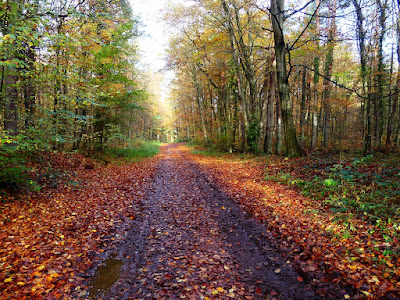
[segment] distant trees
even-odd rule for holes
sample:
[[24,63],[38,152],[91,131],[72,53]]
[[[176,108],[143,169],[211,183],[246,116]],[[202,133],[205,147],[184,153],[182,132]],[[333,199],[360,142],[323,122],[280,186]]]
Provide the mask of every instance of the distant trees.
[[[173,7],[167,15],[177,32],[170,45],[170,66],[178,71],[174,94],[176,111],[182,114],[175,126],[179,136],[204,140],[225,150],[255,151],[284,153],[289,156],[300,156],[300,147],[305,151],[336,149],[362,149],[365,154],[374,150],[392,149],[399,146],[399,107],[398,97],[399,75],[398,16],[399,2],[384,0],[369,1],[359,0],[344,1],[336,0],[307,1],[303,6],[284,8],[282,0],[272,0],[270,6],[264,6],[253,0],[201,0],[186,8]],[[397,49],[391,53],[386,49]]]

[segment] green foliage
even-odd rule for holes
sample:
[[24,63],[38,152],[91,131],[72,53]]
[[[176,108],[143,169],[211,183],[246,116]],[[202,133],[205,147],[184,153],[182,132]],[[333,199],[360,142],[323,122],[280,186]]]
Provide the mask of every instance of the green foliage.
[[[374,157],[371,155],[360,159],[356,158],[349,162],[332,163],[330,167],[328,162],[324,161],[309,162],[295,171],[286,172],[282,170],[274,174],[269,174],[264,178],[267,180],[278,182],[292,186],[300,190],[302,194],[314,200],[323,202],[327,208],[336,213],[355,213],[362,218],[366,218],[373,223],[396,219],[398,221],[400,210],[400,169],[396,167],[377,166],[373,161]],[[317,171],[322,175],[311,175]],[[325,168],[321,169],[323,165],[327,165]],[[290,169],[294,169],[291,165]]]
[[134,142],[130,145],[126,147],[110,147],[105,150],[105,154],[113,159],[117,159],[117,160],[121,159],[126,162],[134,161],[139,160],[143,158],[154,156],[158,154],[161,143],[154,141],[143,141],[139,140]]
[[221,155],[221,153],[215,150],[209,149],[202,150],[198,149],[194,149],[194,150],[189,151],[194,154],[205,155],[203,156],[217,157]]
[[11,151],[2,147],[0,150],[0,189],[4,188],[7,189],[17,189],[21,186],[26,184],[28,182],[26,177],[26,173],[27,169],[24,165],[25,163],[25,158],[20,154],[14,151]]
[[[27,187],[33,190],[37,190],[41,188],[35,181],[31,180],[29,172],[31,171],[26,165],[28,160],[31,160],[39,149],[41,141],[35,138],[27,139],[25,135],[21,134],[15,136],[11,136],[3,132],[0,136],[0,189],[17,190],[23,187]],[[35,133],[34,128],[29,132]]]
[[327,187],[334,187],[338,186],[338,182],[336,180],[329,178],[331,179],[326,179],[323,181],[323,185]]
[[255,153],[259,151],[258,146],[258,141],[260,137],[259,123],[256,119],[255,121],[251,122],[249,128],[248,137],[248,141],[249,147],[251,152]]

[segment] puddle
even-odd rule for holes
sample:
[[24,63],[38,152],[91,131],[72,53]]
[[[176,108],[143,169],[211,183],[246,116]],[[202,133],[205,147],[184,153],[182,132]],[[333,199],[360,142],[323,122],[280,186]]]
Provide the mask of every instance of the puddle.
[[115,282],[119,279],[121,273],[121,269],[123,265],[123,262],[115,258],[115,256],[104,261],[104,263],[97,269],[95,274],[92,278],[89,284],[90,288],[89,289],[89,297],[92,299],[99,299],[99,297],[106,295]]

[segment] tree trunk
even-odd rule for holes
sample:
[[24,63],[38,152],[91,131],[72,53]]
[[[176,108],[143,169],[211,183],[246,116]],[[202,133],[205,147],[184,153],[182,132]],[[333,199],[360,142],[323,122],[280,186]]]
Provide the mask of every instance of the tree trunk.
[[[270,87],[268,95],[267,108],[266,132],[266,134],[264,142],[264,152],[267,153],[271,153],[272,151],[272,142],[274,130],[274,113],[273,109],[274,107],[274,103],[276,99],[276,85],[275,80],[276,82],[276,76],[275,72],[270,72]],[[280,124],[277,125],[279,125],[279,129],[278,129],[280,137],[279,140],[279,148],[281,148],[281,131]],[[278,108],[277,110],[277,114],[279,115]],[[279,154],[280,152],[282,150],[279,150]],[[279,123],[281,122],[279,119]]]
[[196,89],[197,95],[196,99],[197,101],[199,111],[203,133],[204,138],[207,143],[209,137],[206,125],[205,117],[203,111],[203,105],[202,101],[204,97],[199,83],[197,77],[196,70],[192,70],[192,79]]
[[[313,89],[313,94],[312,117],[312,126],[311,147],[311,152],[315,151],[317,145],[318,137],[318,103],[319,95],[318,91],[319,79],[319,73],[320,59],[319,54],[315,55],[313,63],[315,72],[314,71],[313,84],[314,84]],[[316,13],[316,19],[315,30],[317,37],[315,43],[316,48],[319,52],[319,30],[320,20],[318,16],[319,12],[319,8]],[[320,0],[316,0],[316,4],[318,8],[320,4]]]
[[305,66],[303,67],[302,78],[302,90],[300,108],[300,127],[301,141],[303,144],[304,140],[305,133],[306,113],[306,109],[307,89],[307,72]]
[[276,58],[276,62],[277,80],[281,105],[282,117],[285,140],[286,156],[291,157],[297,157],[301,155],[301,150],[297,139],[295,126],[294,125],[292,114],[292,102],[290,98],[289,89],[288,75],[286,67],[286,49],[283,30],[284,16],[284,0],[272,0],[271,8],[273,32],[274,32],[274,43]]
[[246,87],[245,86],[245,82],[240,63],[240,59],[236,49],[235,43],[235,36],[232,24],[232,20],[228,5],[225,0],[220,0],[224,11],[225,16],[225,21],[227,25],[229,38],[230,38],[231,53],[233,61],[234,62],[237,75],[237,80],[239,95],[242,105],[242,109],[243,123],[244,127],[242,131],[242,137],[244,140],[242,144],[242,150],[247,152],[248,147],[247,138],[247,134],[249,130],[250,125],[249,120],[248,110],[248,106],[245,94]]
[[261,104],[259,128],[259,132],[260,134],[258,142],[258,148],[259,150],[263,150],[263,145],[265,141],[266,134],[267,120],[267,116],[268,102],[270,85],[269,80],[269,73],[266,73],[265,76],[264,83],[261,92]]
[[275,152],[277,155],[281,155],[282,153],[282,129],[283,131],[282,125],[281,106],[281,101],[280,103],[279,95],[277,95],[276,100],[276,147]]
[[366,38],[366,33],[364,27],[364,17],[361,6],[360,2],[357,0],[351,0],[355,8],[357,23],[357,34],[359,50],[360,60],[360,72],[362,83],[362,92],[364,97],[362,106],[364,111],[360,112],[362,113],[363,129],[362,128],[363,136],[363,154],[365,155],[371,151],[371,129],[370,106],[370,102],[369,91],[368,94],[366,90],[367,80],[367,67]]
[[[400,87],[400,18],[398,14],[396,25],[397,45],[397,52],[398,68],[395,91],[396,90],[393,96],[393,104],[390,117],[389,115],[387,140],[387,147],[392,147],[392,138],[393,124],[396,124],[396,119],[398,124],[397,128],[399,128],[400,118],[400,111],[397,119],[396,116],[398,110]],[[395,128],[393,129],[396,130],[394,140],[397,146],[398,138],[399,140],[398,134],[398,130]],[[397,0],[397,12],[399,15],[400,9],[400,0]],[[393,67],[393,51],[392,54],[392,61],[391,70]],[[389,127],[390,123],[390,129]]]
[[375,101],[374,105],[376,105],[375,116],[375,134],[376,147],[381,148],[382,144],[382,140],[384,128],[384,105],[383,101],[384,83],[384,64],[383,45],[383,41],[385,36],[386,30],[386,18],[387,0],[385,0],[382,4],[381,0],[376,0],[378,8],[379,18],[379,28],[377,28],[377,67],[375,81],[376,86]]
[[330,12],[331,22],[328,35],[327,48],[327,53],[325,59],[324,74],[324,78],[323,83],[324,89],[322,95],[322,99],[324,112],[323,127],[323,146],[327,146],[329,142],[331,126],[331,106],[330,102],[331,92],[331,83],[330,81],[332,74],[333,56],[335,44],[334,40],[336,33],[336,24],[335,20],[336,10],[336,1],[334,1],[333,5],[334,6],[330,5]]
[[394,50],[392,45],[392,47],[390,68],[390,72],[389,87],[389,92],[390,94],[388,100],[388,114],[387,127],[386,144],[386,148],[390,150],[392,142],[391,139],[393,127],[393,122],[395,118],[396,114],[396,109],[397,103],[395,103],[394,98],[392,92],[393,92],[392,87],[392,78],[394,62]]
[[10,135],[15,136],[18,134],[18,103],[17,76],[13,74],[9,70],[9,72],[5,77],[5,99],[4,122],[4,130],[8,132]]

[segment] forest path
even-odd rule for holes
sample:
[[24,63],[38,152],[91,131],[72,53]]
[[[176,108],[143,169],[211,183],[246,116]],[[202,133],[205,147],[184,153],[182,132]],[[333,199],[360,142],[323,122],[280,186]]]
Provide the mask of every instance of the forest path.
[[[118,255],[123,263],[118,279],[103,297],[107,299],[293,299],[320,299],[311,286],[298,280],[298,275],[279,253],[275,252],[268,242],[264,228],[245,214],[236,204],[210,182],[192,160],[175,143],[163,147],[160,161],[152,186],[143,202],[142,213],[137,220],[137,228],[131,229],[119,251]],[[113,274],[112,269],[103,271],[109,274]]]

